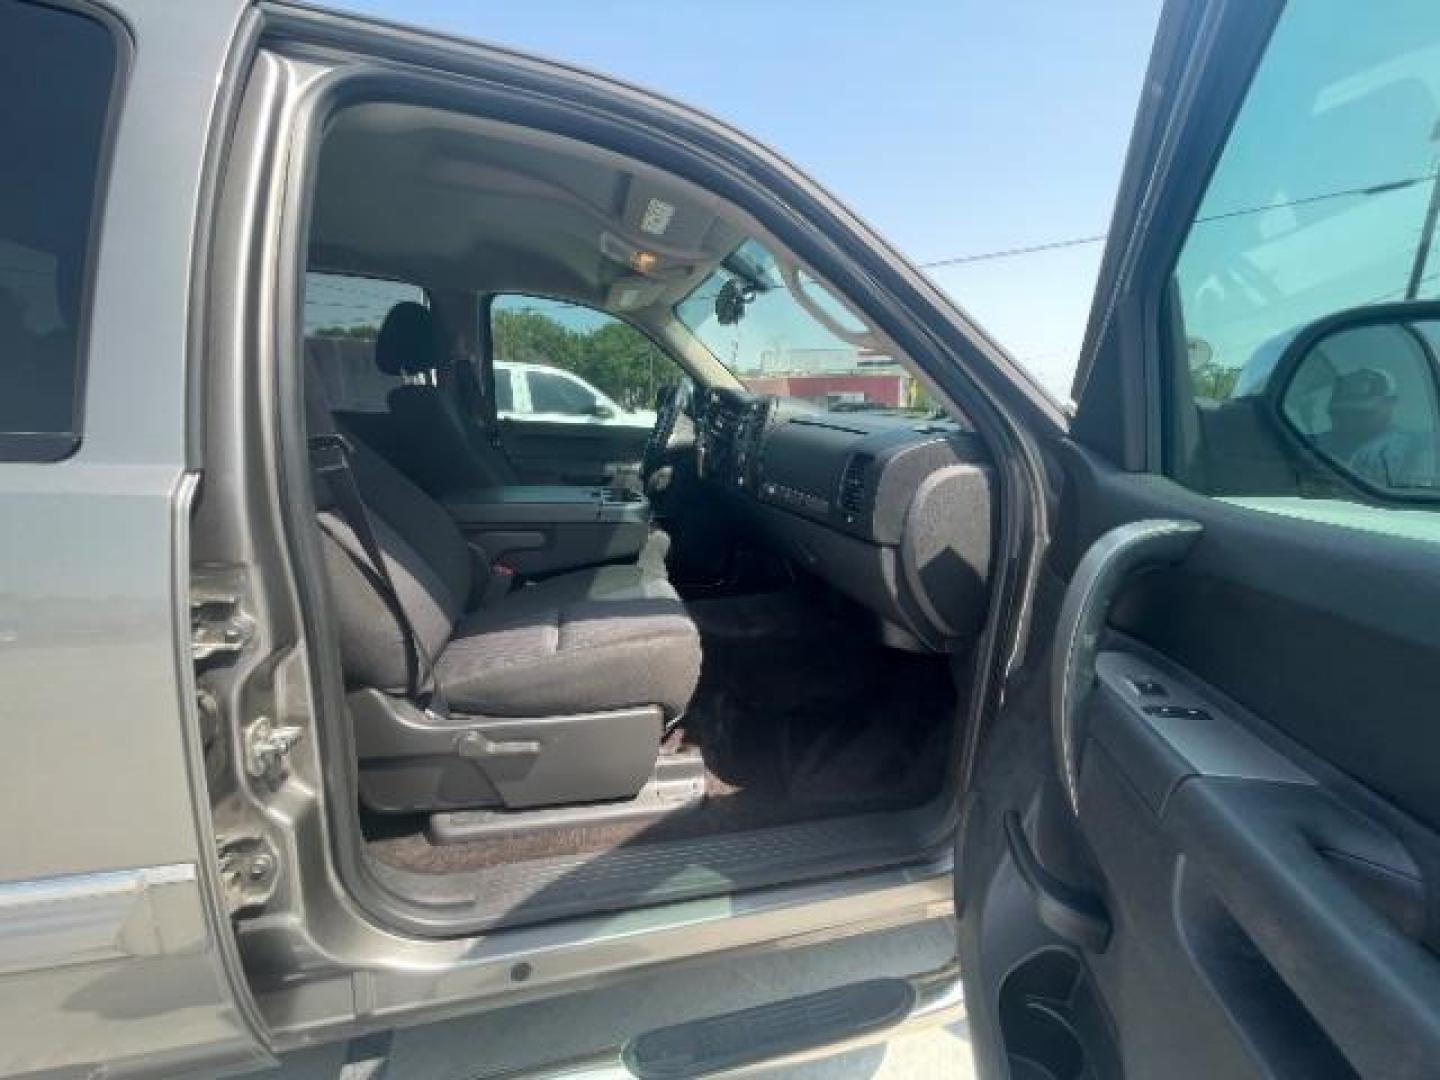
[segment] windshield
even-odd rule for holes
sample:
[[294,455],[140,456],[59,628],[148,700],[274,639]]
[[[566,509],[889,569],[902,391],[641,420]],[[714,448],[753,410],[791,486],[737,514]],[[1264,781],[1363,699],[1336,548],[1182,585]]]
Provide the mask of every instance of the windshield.
[[877,348],[877,336],[812,276],[797,267],[788,284],[776,257],[764,246],[752,238],[735,249],[718,268],[675,307],[675,315],[750,392],[800,399],[827,411],[865,411],[907,416],[936,417],[944,415],[920,384],[892,357]]

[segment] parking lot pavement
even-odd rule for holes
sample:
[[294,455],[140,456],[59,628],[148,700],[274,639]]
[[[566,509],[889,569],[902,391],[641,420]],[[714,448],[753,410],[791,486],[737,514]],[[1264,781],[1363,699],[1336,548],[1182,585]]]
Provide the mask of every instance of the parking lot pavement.
[[[565,1059],[612,1045],[635,1033],[632,1018],[644,1014],[654,1023],[673,1023],[865,978],[916,973],[943,965],[954,951],[954,924],[947,919],[821,946],[785,950],[643,976],[622,987],[587,991],[553,1001],[498,1009],[469,1018],[398,1031],[391,1037],[320,1047],[285,1056],[278,1068],[252,1074],[246,1080],[474,1080],[543,1060]],[[974,1075],[967,1032],[963,1022],[825,1060],[771,1071],[768,1076],[793,1080],[964,1080]]]

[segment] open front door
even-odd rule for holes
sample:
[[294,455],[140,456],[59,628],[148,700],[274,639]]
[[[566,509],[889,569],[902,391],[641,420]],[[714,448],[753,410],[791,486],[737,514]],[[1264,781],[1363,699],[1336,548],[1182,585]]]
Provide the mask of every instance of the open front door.
[[1028,659],[983,740],[957,868],[962,965],[977,1056],[984,1076],[1433,1076],[1440,1058],[1440,529],[1436,346],[1440,267],[1429,253],[1437,206],[1440,10],[1426,4],[1176,2],[1167,5],[1101,276],[1070,438],[1053,445],[1058,494]]

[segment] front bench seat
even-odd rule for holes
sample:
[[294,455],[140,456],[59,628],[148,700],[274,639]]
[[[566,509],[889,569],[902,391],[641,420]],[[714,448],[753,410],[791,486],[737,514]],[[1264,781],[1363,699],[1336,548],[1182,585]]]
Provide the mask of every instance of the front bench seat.
[[[341,660],[351,695],[363,799],[382,811],[429,811],[486,805],[531,806],[633,796],[653,770],[664,720],[682,715],[699,680],[700,635],[660,564],[619,565],[569,573],[515,590],[491,603],[478,604],[476,582],[488,578],[489,568],[441,507],[365,444],[347,435],[352,470],[400,603],[443,688],[450,716],[436,718],[405,699],[415,661],[406,633],[325,479],[316,475],[315,492],[325,568],[339,628]],[[310,435],[336,430],[318,379],[306,379]],[[488,761],[474,750],[498,746]],[[513,747],[535,747],[531,760]]]

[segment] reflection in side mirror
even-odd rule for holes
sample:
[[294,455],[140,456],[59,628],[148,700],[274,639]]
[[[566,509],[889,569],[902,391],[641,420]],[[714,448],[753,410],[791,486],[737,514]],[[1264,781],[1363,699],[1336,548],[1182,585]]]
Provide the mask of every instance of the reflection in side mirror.
[[1440,494],[1440,365],[1435,344],[1440,343],[1440,309],[1429,303],[1360,309],[1330,318],[1298,335],[1278,365],[1269,396],[1280,421],[1296,441],[1303,455],[1314,455],[1349,482],[1372,495],[1389,500],[1435,503]]
[[615,410],[610,406],[602,402],[597,401],[590,410],[590,415],[601,420],[607,420],[612,419],[617,415]]

